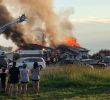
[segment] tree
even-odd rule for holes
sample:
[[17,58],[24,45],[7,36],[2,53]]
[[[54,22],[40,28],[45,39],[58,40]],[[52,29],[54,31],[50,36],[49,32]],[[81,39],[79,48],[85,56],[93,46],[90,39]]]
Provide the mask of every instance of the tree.
[[110,50],[100,50],[100,51],[92,55],[91,58],[95,59],[100,60],[104,57],[106,56],[110,56]]

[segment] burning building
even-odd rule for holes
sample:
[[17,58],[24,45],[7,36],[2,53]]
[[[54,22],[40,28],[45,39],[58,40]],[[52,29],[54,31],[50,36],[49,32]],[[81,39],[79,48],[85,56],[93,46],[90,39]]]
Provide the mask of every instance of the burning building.
[[57,47],[57,50],[59,50],[61,54],[60,58],[63,59],[74,60],[78,60],[85,59],[89,58],[89,53],[88,55],[89,50],[86,49],[81,47],[68,46],[64,45],[61,45]]

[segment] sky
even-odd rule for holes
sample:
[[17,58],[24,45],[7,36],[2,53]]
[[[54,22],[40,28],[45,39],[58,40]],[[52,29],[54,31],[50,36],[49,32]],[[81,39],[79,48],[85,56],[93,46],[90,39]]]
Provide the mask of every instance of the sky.
[[82,47],[86,48],[90,50],[90,53],[94,53],[102,49],[108,49],[110,50],[110,18],[110,0],[55,0],[55,3],[54,8],[56,12],[60,12],[62,10],[71,8],[72,10],[73,8],[74,13],[70,18],[73,23],[75,28],[74,31],[74,35],[78,40],[78,41]]
[[[110,44],[109,46],[110,40],[110,7],[110,0],[54,0],[54,9],[57,14],[58,14],[62,11],[66,9],[73,9],[74,13],[70,16],[70,20],[74,25],[75,29],[74,30],[74,35],[77,39],[81,46],[88,49],[92,53],[94,53],[101,49],[109,49],[110,51]],[[5,46],[10,46],[8,45],[12,44],[11,40],[7,41],[3,39],[3,36],[0,36],[0,43],[1,44],[5,43],[4,47]]]

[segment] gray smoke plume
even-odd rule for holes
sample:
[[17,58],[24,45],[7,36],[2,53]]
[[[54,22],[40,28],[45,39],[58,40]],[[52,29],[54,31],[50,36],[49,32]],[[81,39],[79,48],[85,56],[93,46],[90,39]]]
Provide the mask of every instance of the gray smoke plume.
[[[66,37],[69,36],[74,38],[73,33],[74,28],[73,24],[69,21],[69,17],[72,13],[73,15],[73,9],[71,8],[67,10],[65,10],[63,14],[64,15],[63,19],[61,16],[62,20],[61,21],[60,16],[56,15],[53,9],[53,0],[30,0],[32,1],[28,0],[17,0],[20,2],[20,6],[21,4],[24,9],[25,7],[24,11],[27,12],[28,16],[32,17],[35,16],[39,16],[40,19],[45,23],[46,31],[46,35],[47,35],[50,42],[50,45],[53,46],[54,46],[64,43]],[[33,19],[35,23],[36,18],[35,21],[34,19]]]
[[[19,24],[14,24],[10,26],[2,33],[0,33],[1,34],[2,34],[7,38],[5,39],[10,39],[19,47],[24,45],[28,43],[32,43],[33,42],[31,38],[30,38],[31,36],[31,34],[29,38],[28,36],[24,34],[25,32],[25,27],[24,29],[23,25]],[[7,10],[6,5],[5,7],[3,3],[1,2],[3,1],[0,1],[0,27],[1,27],[6,24],[16,20],[16,19],[12,17],[11,13],[9,13],[8,8]]]
[[[44,23],[45,27],[45,33],[44,33],[48,39],[50,46],[56,46],[60,44],[64,43],[64,41],[65,37],[70,36],[72,36],[70,32],[72,32],[73,28],[72,24],[70,24],[70,22],[65,18],[69,18],[67,17],[65,17],[61,22],[59,16],[56,15],[53,10],[53,0],[3,0],[3,4],[6,5],[7,3],[7,5],[11,4],[10,5],[9,7],[10,9],[12,4],[14,8],[17,8],[26,14],[28,18],[27,24],[25,24],[25,26],[21,27],[23,26],[16,25],[7,30],[8,32],[8,36],[5,31],[5,36],[12,39],[18,46],[23,45],[27,43],[33,43],[34,39],[33,40],[34,35],[31,34],[33,29],[33,27],[37,26],[37,24],[38,24]],[[10,15],[9,11],[7,14],[11,16],[13,12],[12,11]],[[6,21],[3,22],[5,23],[10,20],[14,18],[11,18]],[[13,39],[14,36],[16,36],[16,41],[15,38]],[[4,20],[6,20],[5,16],[4,18],[3,16]],[[39,20],[41,20],[40,23],[39,22]],[[6,8],[5,9],[7,12]],[[19,42],[22,41],[21,43]],[[13,36],[12,34],[13,32]],[[18,34],[15,34],[16,33]],[[9,35],[10,34],[12,35]]]
[[70,16],[74,14],[73,8],[69,8],[67,9],[66,9],[60,12],[59,17],[60,15],[59,19],[60,17],[60,26],[64,33],[67,33],[63,35],[65,35],[65,37],[72,37],[73,36],[74,38],[73,34],[74,30],[74,26],[72,22],[70,20]]
[[35,16],[39,16],[40,19],[45,23],[46,29],[46,35],[48,36],[50,43],[51,46],[55,46],[59,41],[60,40],[58,35],[61,34],[61,33],[58,26],[59,26],[59,22],[57,17],[53,11],[53,6],[52,8],[53,0],[45,0],[47,1],[43,0],[30,0],[32,1],[28,0],[18,0],[22,6],[23,8],[27,8],[26,9],[22,9],[26,12],[27,12],[27,15],[31,17]]
[[[23,30],[19,27],[21,26],[16,25],[12,25],[14,26],[10,26],[7,30],[6,29],[4,33],[0,33],[0,34],[4,34],[4,35],[7,39],[10,38],[17,46],[21,46],[25,44],[26,44],[26,42],[23,37],[23,33],[19,30]],[[0,6],[0,25],[1,27],[5,24],[13,20],[14,20],[13,16],[12,18],[9,12],[8,11],[5,6],[1,5]]]

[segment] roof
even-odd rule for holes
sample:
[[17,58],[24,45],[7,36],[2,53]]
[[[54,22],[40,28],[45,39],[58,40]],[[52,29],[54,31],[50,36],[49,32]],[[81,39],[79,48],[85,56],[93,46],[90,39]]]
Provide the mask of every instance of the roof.
[[56,48],[60,50],[60,51],[65,52],[69,51],[75,53],[84,52],[88,52],[90,51],[84,48],[80,47],[69,46],[61,45]]
[[25,45],[20,47],[18,50],[38,50],[47,49],[45,50],[49,49],[52,50],[52,48],[40,45],[36,44],[27,44]]

